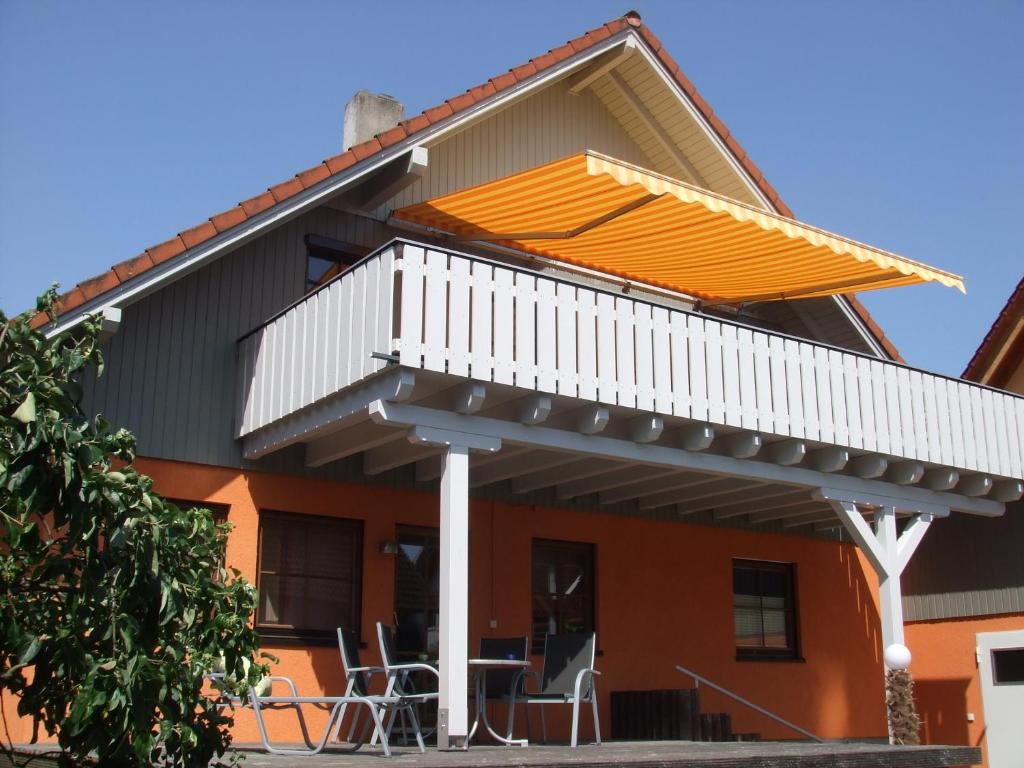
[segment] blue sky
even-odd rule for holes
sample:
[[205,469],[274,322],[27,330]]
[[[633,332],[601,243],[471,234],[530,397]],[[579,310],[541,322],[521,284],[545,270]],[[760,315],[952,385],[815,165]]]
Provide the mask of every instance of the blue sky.
[[[31,305],[35,295],[54,279],[69,287],[340,150],[343,103],[358,87],[393,94],[416,113],[628,10],[622,2],[365,2],[65,3],[0,0],[0,306],[10,313]],[[1024,249],[1016,232],[1024,205],[1024,2],[943,3],[643,2],[637,9],[800,219],[965,275],[969,295],[932,285],[860,295],[911,364],[958,375],[1024,271]]]

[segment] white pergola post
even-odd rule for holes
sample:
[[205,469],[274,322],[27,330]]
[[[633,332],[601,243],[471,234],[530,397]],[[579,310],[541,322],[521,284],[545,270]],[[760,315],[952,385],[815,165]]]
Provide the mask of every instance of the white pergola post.
[[467,693],[468,657],[469,466],[470,451],[493,453],[501,449],[502,441],[497,438],[419,425],[410,428],[407,439],[415,445],[444,447],[440,487],[440,513],[439,675],[439,684],[437,745],[440,750],[464,748],[468,731],[468,698]]
[[468,730],[467,666],[468,658],[468,568],[469,546],[468,491],[469,449],[462,445],[451,445],[445,450],[440,489],[440,562],[439,631],[439,674],[438,749],[463,748]]

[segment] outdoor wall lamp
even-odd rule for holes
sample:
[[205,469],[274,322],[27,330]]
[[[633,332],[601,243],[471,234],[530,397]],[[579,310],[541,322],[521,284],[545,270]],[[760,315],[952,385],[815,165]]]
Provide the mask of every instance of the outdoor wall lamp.
[[398,545],[396,541],[386,539],[381,541],[378,546],[378,550],[381,554],[390,555],[394,555],[398,553]]

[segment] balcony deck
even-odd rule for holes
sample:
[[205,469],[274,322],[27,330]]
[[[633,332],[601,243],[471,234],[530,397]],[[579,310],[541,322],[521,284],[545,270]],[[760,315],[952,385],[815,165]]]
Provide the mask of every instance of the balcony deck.
[[[463,383],[487,387],[489,407],[533,396],[545,412],[540,420],[514,415],[521,423],[538,424],[552,412],[598,415],[603,424],[578,427],[585,435],[608,434],[668,448],[708,451],[815,472],[870,480],[929,499],[942,494],[936,507],[999,515],[1002,503],[1020,497],[1024,475],[1024,397],[817,343],[669,307],[482,258],[409,241],[394,241],[240,340],[237,427],[247,458],[254,459],[295,442],[311,443],[339,428],[329,417],[314,418],[345,396],[399,370],[422,372],[416,400],[439,391]],[[314,462],[355,452],[307,449]],[[471,415],[480,406],[440,404],[440,410]],[[796,474],[795,486],[830,486],[826,481]],[[386,439],[361,431],[367,451]],[[401,464],[389,461],[368,464],[368,473]],[[630,428],[603,431],[609,418]],[[419,461],[425,454],[407,453],[398,460]],[[554,452],[567,450],[555,440],[544,447]],[[651,504],[674,497],[661,494]]]

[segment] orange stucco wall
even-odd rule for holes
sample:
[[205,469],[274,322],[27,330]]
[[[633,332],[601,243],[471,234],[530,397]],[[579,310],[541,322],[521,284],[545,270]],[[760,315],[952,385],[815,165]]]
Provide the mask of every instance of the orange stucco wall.
[[[596,616],[600,655],[597,661],[602,724],[606,736],[611,732],[610,691],[687,687],[690,681],[674,671],[674,663],[683,664],[823,737],[884,736],[885,726],[875,577],[855,546],[813,539],[566,510],[472,500],[470,512],[470,649],[486,634],[505,636],[531,633],[531,540],[535,537],[583,541],[595,544]],[[364,662],[379,661],[373,629],[376,621],[391,622],[394,585],[394,556],[378,553],[378,542],[395,537],[396,524],[437,526],[438,500],[435,494],[329,482],[140,458],[138,468],[154,478],[156,491],[173,497],[228,505],[232,531],[227,552],[228,562],[255,582],[259,508],[364,520],[362,631]],[[752,662],[735,660],[732,608],[732,559],[736,557],[795,562],[802,662]],[[302,693],[339,694],[343,689],[340,662],[335,648],[265,646],[281,660],[274,671],[294,678]],[[793,734],[705,689],[702,693],[703,710],[731,712],[735,731],[758,731],[766,737],[793,738]],[[567,738],[568,707],[548,708],[549,736]],[[279,713],[271,720],[274,736],[296,738],[293,715]],[[257,735],[249,712],[240,712],[236,725],[236,740],[253,742]],[[589,739],[590,724],[585,720],[581,733]]]
[[[915,698],[922,723],[922,741],[932,744],[963,744],[982,747],[986,766],[985,722],[980,680],[976,659],[977,633],[1024,629],[1024,614],[918,622],[907,624],[905,632],[907,644],[914,654],[911,669],[915,682]],[[969,713],[974,715],[974,722],[967,721]]]

